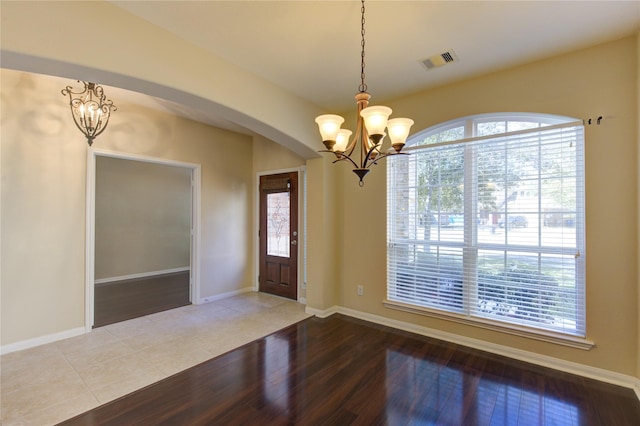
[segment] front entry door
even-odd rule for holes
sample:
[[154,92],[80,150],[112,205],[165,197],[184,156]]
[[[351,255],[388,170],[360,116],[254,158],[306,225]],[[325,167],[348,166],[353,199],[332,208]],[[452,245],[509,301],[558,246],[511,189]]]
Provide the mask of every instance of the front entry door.
[[260,176],[260,230],[259,291],[297,300],[298,219],[298,172]]

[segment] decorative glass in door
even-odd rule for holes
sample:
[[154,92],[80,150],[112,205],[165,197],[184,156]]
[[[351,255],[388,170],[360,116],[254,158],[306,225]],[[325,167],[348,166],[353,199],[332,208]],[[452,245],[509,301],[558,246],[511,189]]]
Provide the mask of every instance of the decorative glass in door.
[[290,257],[290,196],[289,192],[280,192],[267,194],[267,254],[271,256]]

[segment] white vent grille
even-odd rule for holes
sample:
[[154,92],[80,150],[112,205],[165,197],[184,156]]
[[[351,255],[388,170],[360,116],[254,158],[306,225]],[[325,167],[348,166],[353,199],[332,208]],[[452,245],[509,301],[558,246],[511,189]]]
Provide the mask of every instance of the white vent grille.
[[421,61],[424,66],[429,70],[435,68],[440,67],[449,63],[456,62],[458,61],[458,57],[453,50],[450,49],[444,52],[430,57]]

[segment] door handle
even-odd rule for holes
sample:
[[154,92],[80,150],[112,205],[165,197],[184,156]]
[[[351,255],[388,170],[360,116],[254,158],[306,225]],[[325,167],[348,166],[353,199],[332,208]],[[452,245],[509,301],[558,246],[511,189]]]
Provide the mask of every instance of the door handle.
[[291,243],[291,245],[295,245],[293,246],[297,245],[297,240],[292,240]]

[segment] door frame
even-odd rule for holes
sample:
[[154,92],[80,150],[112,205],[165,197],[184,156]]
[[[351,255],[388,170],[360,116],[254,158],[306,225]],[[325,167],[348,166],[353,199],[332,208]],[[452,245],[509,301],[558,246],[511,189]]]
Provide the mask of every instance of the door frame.
[[91,332],[94,322],[95,231],[96,157],[101,156],[187,168],[191,170],[191,221],[190,286],[190,301],[195,304],[199,303],[200,297],[200,244],[201,212],[201,164],[183,162],[166,159],[89,147],[87,153],[86,215],[85,220],[86,224],[85,253],[85,332]]
[[296,247],[298,251],[297,270],[297,301],[300,303],[306,303],[306,282],[304,282],[304,253],[303,249],[306,245],[305,221],[306,214],[304,202],[306,196],[303,183],[305,178],[306,166],[274,170],[270,170],[256,173],[256,180],[254,190],[254,230],[253,234],[254,254],[254,282],[252,291],[259,292],[260,248],[259,232],[260,226],[260,177],[265,176],[285,173],[298,172],[298,243]]

